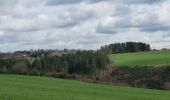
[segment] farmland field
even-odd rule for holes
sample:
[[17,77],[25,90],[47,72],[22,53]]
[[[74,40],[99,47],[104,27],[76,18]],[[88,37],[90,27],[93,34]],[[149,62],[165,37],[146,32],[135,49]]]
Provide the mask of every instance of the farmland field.
[[65,80],[52,78],[44,77],[27,76],[11,75],[0,75],[0,100],[169,100],[170,96],[170,92],[168,91],[155,90],[145,89],[132,88],[124,87],[115,87],[111,86],[99,85],[87,83],[71,80]]
[[113,63],[117,65],[170,65],[170,51],[166,51],[164,52],[156,51],[154,52],[146,52],[132,53],[128,53],[116,54],[112,54],[110,57]]

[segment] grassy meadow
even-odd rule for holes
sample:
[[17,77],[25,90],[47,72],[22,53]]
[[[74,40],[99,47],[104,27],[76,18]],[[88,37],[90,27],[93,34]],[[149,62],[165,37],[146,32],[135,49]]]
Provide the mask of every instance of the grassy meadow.
[[153,52],[146,52],[130,53],[126,53],[116,54],[112,54],[110,57],[112,62],[117,65],[128,65],[132,66],[139,65],[158,65],[156,66],[161,65],[170,65],[170,51],[155,51]]
[[12,75],[0,75],[0,100],[168,100],[170,97],[170,92],[168,91],[155,90],[147,89],[130,88],[126,87],[117,87],[101,85],[87,83],[71,80],[65,80],[53,78],[43,77],[28,76]]

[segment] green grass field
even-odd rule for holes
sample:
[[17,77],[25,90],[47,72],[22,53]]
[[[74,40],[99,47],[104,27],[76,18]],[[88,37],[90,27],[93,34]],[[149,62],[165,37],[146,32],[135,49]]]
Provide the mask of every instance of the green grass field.
[[110,56],[113,63],[117,65],[170,65],[170,52],[140,52],[138,53],[127,53],[117,54],[113,54]]
[[87,83],[71,80],[65,80],[52,78],[42,77],[25,76],[13,75],[0,75],[0,100],[169,100],[170,98],[170,92],[168,91],[155,90],[145,89],[132,88],[124,87],[115,87],[111,86],[99,85]]

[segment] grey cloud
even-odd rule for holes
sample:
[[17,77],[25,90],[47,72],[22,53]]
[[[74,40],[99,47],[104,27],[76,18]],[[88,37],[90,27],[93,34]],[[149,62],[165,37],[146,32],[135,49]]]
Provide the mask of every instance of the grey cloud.
[[48,5],[53,5],[66,4],[70,4],[79,3],[83,1],[81,0],[49,0],[45,3]]
[[127,23],[127,20],[129,17],[124,18],[124,15],[123,18],[110,16],[105,18],[103,20],[99,22],[96,28],[96,32],[99,33],[111,34],[115,34],[122,30],[130,27],[131,23],[131,22],[128,21]]
[[19,3],[25,7],[27,8],[31,8],[37,6],[43,6],[45,1],[47,0],[20,0]]
[[10,43],[16,43],[17,42],[17,38],[16,40],[15,36],[7,34],[8,35],[0,36],[0,45]]
[[47,0],[46,3],[46,5],[57,5],[72,4],[77,4],[82,2],[89,3],[95,3],[105,1],[114,3],[129,4],[152,4],[162,2],[166,0]]
[[30,18],[23,19],[19,19],[13,18],[13,20],[9,20],[5,22],[1,25],[0,26],[0,30],[14,32],[30,32],[44,30],[48,29],[61,28],[67,28],[75,26],[81,24],[81,23],[90,19],[94,17],[95,15],[93,11],[87,10],[80,10],[72,9],[60,14],[61,15],[54,18],[52,18],[46,15],[42,14],[36,16],[30,19]]
[[118,4],[119,5],[115,5],[113,9],[113,13],[112,16],[124,16],[130,14],[132,12],[129,6],[128,5],[124,5]]
[[170,31],[167,32],[162,35],[163,38],[170,37]]
[[[167,13],[170,8],[169,8],[168,4],[163,4],[159,5],[154,5],[150,6],[150,5],[131,6],[127,7],[128,6],[122,7],[124,6],[117,7],[117,5],[114,9],[114,10],[113,14],[108,17],[107,15],[103,20],[101,20],[98,24],[96,30],[96,32],[101,33],[115,33],[118,31],[124,30],[126,31],[130,29],[137,29],[141,32],[150,32],[148,33],[155,32],[163,32],[168,31],[170,30],[170,26],[168,18],[169,15],[170,17],[169,13]],[[162,16],[162,14],[166,15],[167,16]],[[126,8],[128,9],[125,9]],[[126,13],[127,12],[129,13]]]
[[116,3],[127,4],[153,4],[163,2],[167,0],[111,0]]
[[67,15],[62,15],[59,19],[59,21],[55,21],[55,20],[54,18],[54,23],[52,25],[57,28],[65,28],[70,27],[81,24],[83,22],[88,20],[89,19],[93,18],[95,15],[93,11],[85,11],[81,10],[83,11],[79,11],[77,12],[76,10],[72,10],[68,12]]
[[12,21],[8,21],[4,22],[1,26],[0,24],[0,30],[2,30],[6,32],[15,32],[13,33],[18,32],[27,32],[28,30],[28,32],[32,31],[36,31],[40,29],[41,27],[42,26],[38,26],[37,23],[36,24],[34,20],[29,20],[31,19],[27,20],[29,19],[13,19]]
[[18,0],[0,0],[0,15],[6,15],[12,13],[14,7],[18,2]]
[[19,2],[17,1],[19,0],[0,0],[0,4],[1,8],[3,6],[8,6],[13,5]]
[[170,24],[169,26],[167,25],[158,24],[156,25],[148,25],[143,27],[139,27],[140,31],[145,32],[152,32],[165,31],[169,31],[170,29]]
[[59,5],[72,4],[77,4],[82,2],[89,3],[95,3],[104,1],[108,1],[106,0],[47,0],[46,3],[46,5]]
[[[101,33],[112,34],[110,33],[114,34],[117,33],[118,29],[119,31],[121,30],[125,30],[131,28],[135,28],[140,30],[138,31],[145,32],[154,32],[165,31],[169,31],[170,29],[170,24],[166,24],[164,23],[158,22],[156,18],[154,20],[154,16],[153,18],[151,17],[153,20],[149,19],[151,20],[145,20],[138,22],[138,20],[135,20],[129,17],[125,18],[124,18],[120,20],[117,19],[115,22],[111,21],[109,22],[111,23],[102,24],[104,23],[99,23],[96,29],[96,32]],[[135,21],[137,23],[132,23]]]
[[112,34],[116,34],[117,32],[115,28],[114,27],[110,27],[102,25],[99,24],[96,29],[96,32],[99,33]]

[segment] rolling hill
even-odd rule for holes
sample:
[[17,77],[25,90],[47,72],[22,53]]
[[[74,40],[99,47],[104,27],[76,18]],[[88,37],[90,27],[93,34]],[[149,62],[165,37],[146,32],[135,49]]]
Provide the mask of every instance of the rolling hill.
[[65,80],[52,78],[44,77],[29,76],[11,75],[0,75],[0,100],[169,100],[170,96],[170,92],[168,91],[155,90],[147,89],[132,88],[126,87],[115,87],[111,86],[99,85],[87,83],[71,80]]
[[138,65],[145,65],[143,66],[148,65],[170,65],[170,51],[155,51],[153,52],[146,52],[130,53],[126,53],[116,54],[112,54],[110,57],[113,63],[117,65],[129,65],[133,66]]

